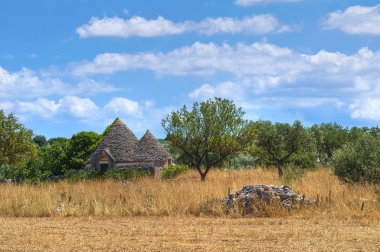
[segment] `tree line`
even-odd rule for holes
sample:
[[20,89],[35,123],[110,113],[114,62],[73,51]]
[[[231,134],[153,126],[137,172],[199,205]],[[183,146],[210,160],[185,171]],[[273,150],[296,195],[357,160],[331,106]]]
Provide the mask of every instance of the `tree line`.
[[[380,182],[380,129],[376,127],[344,127],[336,123],[327,123],[315,124],[310,127],[304,126],[300,121],[296,121],[292,124],[260,120],[252,121],[244,119],[245,112],[228,99],[215,98],[200,103],[195,102],[190,110],[185,105],[179,110],[171,113],[161,122],[167,137],[161,141],[178,163],[185,164],[196,169],[199,173],[201,180],[205,179],[211,168],[216,167],[231,166],[231,160],[242,159],[249,162],[250,166],[259,166],[276,167],[279,177],[283,177],[283,171],[288,165],[300,169],[321,166],[333,168],[335,173],[343,180],[351,182],[367,182],[376,183]],[[73,135],[70,139],[64,138],[55,138],[47,140],[43,135],[33,135],[32,131],[24,127],[13,114],[7,115],[0,109],[0,177],[40,180],[44,180],[52,176],[62,175],[70,171],[82,169],[91,153],[95,150],[107,130],[102,134],[84,131]]]
[[39,135],[33,135],[33,132],[22,125],[13,114],[5,115],[4,111],[0,110],[0,177],[5,178],[16,178],[25,180],[42,181],[54,176],[59,176],[70,170],[78,170],[83,168],[89,156],[95,149],[102,136],[94,132],[88,132],[84,131],[73,135],[70,139],[62,137],[54,138],[47,140],[45,136]]
[[334,168],[335,173],[343,180],[351,182],[358,182],[362,181],[380,183],[380,130],[377,126],[372,128],[362,127],[347,128],[335,123],[327,123],[315,124],[310,127],[305,127],[300,121],[296,121],[292,124],[260,120],[256,121],[244,120],[244,111],[236,106],[231,100],[217,98],[199,103],[194,103],[191,110],[184,106],[179,110],[171,113],[162,121],[162,125],[167,135],[167,140],[172,148],[171,152],[175,154],[176,160],[196,168],[204,181],[211,167],[221,167],[226,159],[241,155],[254,157],[254,165],[277,167],[279,177],[283,176],[284,166],[289,164],[299,168],[311,168],[319,165]]

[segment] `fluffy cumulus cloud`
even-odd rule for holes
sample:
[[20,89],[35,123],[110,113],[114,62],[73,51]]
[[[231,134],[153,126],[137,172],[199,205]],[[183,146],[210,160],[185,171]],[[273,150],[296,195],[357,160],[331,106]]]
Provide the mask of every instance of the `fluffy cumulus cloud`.
[[199,23],[194,23],[190,25],[190,29],[197,31],[202,34],[211,35],[219,33],[227,33],[234,34],[238,33],[253,34],[262,34],[274,32],[284,32],[292,30],[290,27],[285,25],[281,25],[275,17],[271,15],[267,14],[265,15],[260,15],[248,17],[238,20],[240,19],[226,17],[216,18],[208,18]]
[[[24,68],[19,71],[12,72],[0,67],[0,109],[8,113],[12,112],[24,122],[31,120],[60,121],[64,118],[64,120],[72,120],[91,125],[102,125],[106,122],[112,121],[115,117],[120,116],[132,125],[133,130],[140,133],[146,130],[148,124],[152,130],[159,129],[161,120],[165,115],[171,111],[171,107],[157,108],[153,100],[137,101],[124,97],[112,97],[103,106],[98,103],[97,95],[110,93],[120,90],[114,86],[106,83],[99,82],[95,79],[84,76],[78,77],[72,76],[63,69],[47,69],[37,72]],[[70,82],[63,81],[70,78]],[[105,97],[110,97],[109,94]]]
[[137,16],[126,20],[118,17],[110,18],[105,18],[101,19],[94,17],[90,20],[88,24],[78,27],[76,31],[80,37],[107,36],[124,37],[138,36],[141,37],[153,37],[157,36],[179,34],[184,32],[186,28],[185,28],[184,24],[176,24],[171,21],[161,17],[152,20],[148,20],[142,17]]
[[351,115],[353,118],[362,119],[372,120],[376,121],[380,121],[380,99],[378,98],[362,98],[364,99],[359,99],[354,101],[349,107]]
[[168,114],[177,108],[170,106],[158,108],[153,100],[137,101],[124,97],[119,97],[111,98],[104,106],[99,106],[96,101],[89,98],[74,96],[63,96],[62,98],[55,99],[41,98],[29,100],[16,100],[4,102],[0,102],[0,108],[8,113],[13,112],[23,121],[27,121],[33,118],[38,120],[42,119],[52,121],[58,121],[62,118],[73,120],[77,120],[85,124],[92,125],[101,125],[103,128],[105,122],[110,122],[117,117],[121,117],[135,133],[144,133],[148,128],[152,130],[161,130],[161,120]]
[[380,35],[380,4],[375,6],[352,6],[343,11],[340,10],[329,14],[328,15],[325,25],[327,29],[338,29],[344,32],[349,34],[366,35]]
[[240,6],[245,6],[243,7],[251,6],[257,4],[273,3],[276,2],[297,2],[301,0],[235,0],[235,3]]
[[24,68],[19,71],[13,72],[8,71],[0,66],[0,99],[14,99],[19,97],[28,98],[36,98],[54,95],[76,95],[85,93],[90,94],[102,93],[104,92],[108,93],[116,90],[115,86],[105,83],[101,83],[86,77],[73,80],[68,83],[50,73],[37,73],[27,68]]
[[75,117],[75,118],[84,119],[90,118],[98,113],[100,109],[91,99],[87,98],[83,98],[75,96],[66,96],[56,101],[51,99],[43,98],[38,98],[34,100],[22,101],[15,101],[7,102],[7,104],[0,104],[0,109],[11,110],[23,118],[35,116],[45,118],[50,118],[59,115],[67,115]]
[[30,101],[18,101],[11,103],[12,105],[13,110],[17,111],[17,113],[28,115],[37,115],[46,118],[50,117],[56,113],[61,106],[60,102],[56,103],[55,101],[44,98],[38,98],[37,100],[32,102]]
[[189,97],[193,99],[199,99],[203,100],[216,97],[222,97],[230,99],[237,101],[241,100],[244,96],[245,87],[242,84],[233,82],[229,81],[231,82],[225,82],[215,85],[205,84],[189,93]]
[[110,53],[99,54],[92,61],[75,63],[68,66],[67,73],[75,75],[74,79],[83,80],[69,85],[58,78],[54,78],[54,74],[43,74],[24,69],[13,73],[0,67],[0,109],[27,116],[37,115],[48,118],[62,116],[71,116],[85,122],[92,123],[95,118],[111,118],[121,115],[133,123],[136,130],[142,130],[149,124],[159,125],[160,120],[173,108],[157,108],[153,101],[138,101],[125,97],[109,98],[106,104],[100,105],[87,93],[69,90],[90,90],[99,85],[95,80],[103,74],[107,75],[122,71],[141,70],[148,70],[160,76],[186,76],[190,75],[207,76],[209,82],[201,85],[188,93],[188,101],[209,99],[218,96],[232,99],[246,110],[260,110],[263,106],[280,109],[283,107],[292,108],[316,109],[324,106],[338,108],[348,113],[353,119],[365,119],[379,121],[380,93],[380,51],[374,51],[367,48],[362,48],[352,54],[348,54],[323,50],[315,53],[303,53],[292,49],[263,42],[248,44],[239,43],[234,45],[196,42],[192,45],[178,48],[168,52]]
[[18,96],[21,90],[29,90],[24,94],[31,96],[40,96],[48,92],[57,92],[60,87],[60,81],[52,79],[49,84],[44,82],[30,69],[24,68],[17,72],[10,72],[0,66],[0,98]]
[[77,28],[76,32],[82,38],[103,36],[122,37],[126,38],[135,36],[142,37],[155,37],[159,36],[181,34],[189,32],[194,32],[206,35],[212,35],[220,33],[237,34],[235,33],[255,34],[278,33],[292,30],[289,26],[280,24],[278,20],[273,16],[268,14],[260,15],[247,17],[240,19],[228,17],[211,18],[207,18],[199,22],[187,21],[175,23],[160,16],[156,19],[146,19],[142,17],[136,16],[129,19],[124,19],[117,17],[108,18],[108,17],[102,19],[94,17],[88,23]]
[[106,110],[110,110],[116,114],[137,115],[140,114],[140,106],[138,102],[125,98],[120,97],[116,97],[111,100],[105,107]]
[[[225,73],[233,77],[228,81],[204,84],[189,93],[189,99],[204,99],[216,96],[220,96],[244,103],[253,95],[269,96],[276,94],[279,98],[274,102],[283,102],[282,104],[292,104],[297,107],[307,108],[329,104],[336,107],[351,106],[350,111],[363,111],[358,106],[356,100],[363,100],[359,97],[373,97],[380,96],[380,52],[370,50],[364,47],[352,54],[347,54],[322,50],[316,53],[308,54],[299,52],[286,47],[281,47],[267,43],[237,44],[233,46],[228,44],[201,43],[197,42],[192,45],[180,48],[167,52],[127,54],[108,53],[97,55],[93,61],[75,64],[72,70],[77,75],[109,74],[120,71],[140,70],[149,70],[159,75],[186,75],[215,76]],[[280,95],[288,95],[289,100],[285,102]],[[356,119],[359,112],[352,112],[351,116]],[[375,107],[367,105],[369,110]],[[307,97],[302,100],[298,97]]]
[[[142,70],[150,70],[160,75],[213,75],[217,73],[229,73],[245,85],[250,86],[254,85],[257,90],[262,90],[289,83],[294,83],[305,80],[319,83],[320,86],[332,85],[337,86],[342,85],[346,88],[365,90],[371,89],[377,86],[380,75],[380,52],[362,48],[355,53],[350,55],[337,52],[320,51],[314,54],[306,54],[295,51],[289,48],[266,43],[240,44],[233,46],[226,44],[219,45],[212,43],[206,44],[197,42],[192,45],[180,48],[164,53],[152,53],[152,52],[133,54],[106,53],[97,55],[92,61],[75,64],[72,70],[77,75],[109,74],[120,71]],[[204,89],[208,92],[212,92],[206,85]]]
[[[158,74],[167,75],[210,75],[219,72],[225,72],[232,73],[238,76],[274,76],[279,72],[283,73],[288,72],[289,75],[293,75],[300,71],[305,71],[304,60],[302,55],[295,53],[290,49],[265,43],[255,43],[250,45],[240,44],[233,46],[226,44],[219,45],[212,43],[205,44],[197,42],[190,46],[187,46],[164,53],[153,53],[149,52],[145,53],[130,54],[106,53],[97,55],[93,61],[81,63],[74,65],[72,70],[76,75],[108,74],[120,71],[125,71],[143,69],[148,69]],[[290,60],[292,64],[288,64]]]
[[78,118],[90,118],[97,114],[98,108],[97,106],[91,99],[87,98],[83,98],[72,96],[68,96],[59,100],[59,101],[58,105],[62,112],[65,112]]

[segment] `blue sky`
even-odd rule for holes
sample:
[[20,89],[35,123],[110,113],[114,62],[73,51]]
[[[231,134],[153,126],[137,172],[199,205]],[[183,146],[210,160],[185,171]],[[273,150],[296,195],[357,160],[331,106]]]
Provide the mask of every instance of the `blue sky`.
[[183,106],[217,96],[230,99],[245,110],[247,119],[261,119],[284,122],[300,120],[307,126],[323,122],[336,122],[345,126],[377,126],[380,120],[380,6],[377,1],[262,0],[180,0],[98,1],[80,0],[50,1],[46,0],[26,1],[0,1],[0,108],[8,113],[13,112],[25,126],[46,137],[69,136],[83,130],[100,132],[118,116],[140,137],[148,128],[158,137],[165,137],[160,122],[167,114]]

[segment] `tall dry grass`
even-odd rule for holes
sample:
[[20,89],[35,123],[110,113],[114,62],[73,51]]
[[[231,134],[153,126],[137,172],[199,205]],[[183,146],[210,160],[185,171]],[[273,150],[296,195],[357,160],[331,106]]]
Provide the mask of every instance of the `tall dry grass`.
[[[70,216],[136,216],[140,215],[155,216],[175,216],[200,215],[223,216],[224,212],[219,200],[226,198],[228,187],[233,192],[248,184],[283,184],[274,170],[258,169],[231,171],[216,170],[211,171],[205,182],[200,182],[198,174],[193,171],[171,180],[163,180],[159,178],[146,178],[133,180],[128,184],[113,180],[93,181],[86,181],[74,183],[64,182],[35,185],[0,185],[0,216],[27,217]],[[288,211],[271,212],[271,216],[297,215],[305,217],[318,215],[336,218],[357,217],[363,217],[380,218],[380,208],[373,188],[368,185],[350,185],[341,183],[329,170],[319,170],[306,173],[302,179],[291,181],[290,186],[297,192],[319,202],[316,206],[288,212]]]

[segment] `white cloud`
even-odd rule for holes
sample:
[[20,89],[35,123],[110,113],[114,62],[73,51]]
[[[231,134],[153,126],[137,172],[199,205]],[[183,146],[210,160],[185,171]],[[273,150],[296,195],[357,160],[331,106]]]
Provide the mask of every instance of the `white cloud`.
[[149,52],[145,53],[131,54],[107,53],[97,55],[93,61],[77,64],[73,66],[73,72],[78,75],[97,74],[108,74],[120,71],[125,71],[142,69],[146,69],[162,75],[211,75],[217,72],[226,72],[231,73],[237,76],[253,76],[257,75],[264,76],[272,76],[278,73],[292,75],[299,71],[305,71],[305,56],[295,53],[291,49],[264,43],[255,43],[250,45],[240,44],[233,46],[227,44],[219,45],[212,43],[205,44],[197,42],[190,46],[186,46],[166,53],[153,53]]
[[45,118],[53,115],[57,112],[60,107],[60,104],[48,99],[44,98],[40,98],[33,102],[25,102],[27,101],[16,102],[14,106],[16,111],[21,114],[38,115]]
[[199,23],[194,23],[192,29],[200,33],[208,35],[213,35],[219,33],[227,33],[234,34],[238,33],[253,34],[262,34],[274,32],[278,31],[282,32],[291,30],[289,26],[281,26],[278,21],[274,16],[268,14],[266,15],[261,15],[246,17],[240,20],[235,18],[222,17],[218,18],[208,18],[204,20]]
[[180,48],[164,53],[159,52],[155,53],[148,52],[135,54],[106,53],[97,55],[93,61],[75,64],[72,70],[76,75],[109,74],[120,71],[143,70],[150,70],[160,75],[213,75],[217,73],[230,73],[241,83],[254,87],[256,93],[281,85],[295,83],[302,81],[310,82],[309,86],[317,84],[324,87],[332,85],[336,87],[342,87],[355,90],[370,90],[379,84],[380,76],[380,52],[362,48],[355,53],[350,55],[337,52],[330,52],[323,50],[314,54],[303,54],[288,48],[266,43],[240,44],[233,46],[226,44],[219,45],[212,43],[205,44],[197,42],[192,45]]
[[89,78],[81,78],[81,79],[77,81],[75,85],[66,85],[65,87],[66,91],[65,94],[68,95],[68,94],[73,95],[94,95],[114,92],[119,90],[118,88],[111,84],[106,83],[102,82],[97,82],[99,81]]
[[189,95],[189,97],[193,99],[197,99],[201,98],[202,99],[206,99],[215,97],[217,92],[216,90],[217,88],[209,84],[205,84],[200,87],[192,91]]
[[339,29],[344,32],[349,34],[364,35],[380,35],[380,4],[375,6],[352,6],[343,11],[339,10],[328,14],[328,16],[325,24],[326,28],[331,29]]
[[121,114],[132,115],[136,116],[140,111],[140,107],[138,102],[125,98],[120,97],[116,97],[111,100],[105,107],[106,110],[109,110],[117,114]]
[[[279,109],[286,108],[314,109],[325,106],[331,106],[337,109],[347,108],[353,118],[360,118],[378,120],[380,107],[378,99],[371,98],[368,101],[366,97],[380,96],[380,52],[362,48],[352,54],[347,54],[336,52],[330,52],[323,50],[314,54],[306,54],[297,52],[290,49],[264,43],[257,43],[250,45],[239,44],[234,47],[226,44],[221,45],[196,43],[192,46],[178,49],[167,53],[130,55],[114,55],[128,60],[132,58],[140,63],[138,69],[149,69],[159,74],[166,75],[211,75],[226,72],[232,74],[234,80],[220,83],[206,83],[188,93],[189,98],[196,100],[203,100],[217,96],[233,100],[248,110],[256,110],[266,104],[265,106]],[[125,64],[116,71],[128,71],[132,65]],[[102,64],[91,67],[98,70],[103,68]]]
[[98,93],[107,93],[117,90],[114,86],[104,83],[100,83],[90,78],[84,77],[74,81],[74,84],[65,82],[51,73],[37,73],[27,68],[24,68],[16,72],[10,72],[0,66],[0,99],[15,99],[20,97],[27,98],[37,98],[55,95],[77,95],[81,94],[92,95]]
[[222,97],[234,100],[234,101],[238,101],[242,98],[244,97],[244,93],[246,88],[244,85],[238,83],[230,82],[224,82],[214,86],[213,86],[209,84],[205,84],[189,93],[189,97],[193,99],[198,99],[205,100],[211,98],[211,99],[215,97]]
[[101,19],[94,17],[88,23],[77,28],[76,31],[82,38],[103,36],[122,37],[126,38],[135,36],[142,37],[154,37],[168,35],[182,34],[188,32],[196,32],[201,34],[210,35],[221,33],[225,33],[234,34],[238,33],[251,34],[262,34],[280,32],[286,32],[291,30],[290,26],[280,24],[278,20],[273,16],[268,14],[260,15],[247,17],[240,19],[228,17],[207,18],[199,22],[187,21],[176,23],[160,16],[156,19],[148,20],[142,17],[136,16],[129,19],[124,19],[117,17],[110,18],[106,17]]
[[4,110],[8,113],[12,112],[23,121],[26,122],[32,119],[39,120],[60,121],[61,119],[68,120],[77,120],[85,124],[92,126],[96,125],[102,127],[106,126],[105,122],[110,122],[117,117],[121,117],[128,126],[136,133],[144,133],[148,129],[155,131],[161,131],[161,120],[168,114],[177,108],[170,106],[158,108],[153,100],[141,101],[137,101],[121,97],[113,98],[107,102],[104,106],[97,105],[94,101],[89,98],[85,98],[76,96],[65,96],[57,100],[43,98],[27,101],[10,101],[0,102],[0,109]]
[[3,110],[7,112],[8,113],[12,112],[12,110],[14,107],[14,103],[9,101],[4,101],[6,102],[0,102],[0,110]]
[[59,100],[59,105],[60,109],[64,112],[67,112],[75,117],[80,118],[91,118],[96,115],[99,109],[95,103],[91,100],[88,98],[83,98],[72,96],[67,96]]
[[[83,119],[89,119],[95,115],[99,113],[100,109],[93,101],[88,98],[82,98],[74,96],[65,96],[57,101],[46,99],[48,98],[39,98],[33,101],[17,101],[8,102],[8,107],[12,109],[12,111],[24,118],[37,116],[43,118],[48,118],[61,115],[67,115],[72,116],[76,118]],[[0,109],[2,106],[0,103]]]
[[89,98],[85,98],[76,96],[65,96],[57,100],[42,98],[27,101],[23,100],[7,101],[0,103],[0,109],[4,109],[8,112],[14,112],[20,115],[24,118],[32,116],[37,116],[43,118],[65,116],[69,116],[85,120],[94,121],[95,118],[103,118],[108,116],[106,115],[117,116],[126,116],[136,118],[141,117],[144,110],[155,109],[154,105],[154,101],[147,101],[140,103],[136,101],[121,97],[113,98],[102,107],[97,105],[94,101]]
[[[190,46],[182,47],[166,53],[159,52],[155,53],[150,52],[135,54],[100,54],[91,62],[77,64],[73,70],[77,74],[83,75],[92,74],[110,74],[118,71],[143,70],[150,70],[159,75],[212,75],[227,74],[231,76],[229,81],[205,84],[188,93],[189,99],[202,100],[219,96],[231,99],[247,107],[257,108],[261,104],[250,101],[253,97],[278,97],[274,100],[269,100],[268,104],[279,104],[277,108],[292,106],[296,108],[315,108],[327,105],[341,109],[356,100],[362,100],[365,95],[380,95],[380,51],[372,51],[367,48],[362,48],[352,54],[347,54],[322,50],[313,54],[300,53],[291,49],[266,43],[240,44],[233,46],[226,44],[219,45],[212,43],[205,44],[197,42]],[[357,112],[351,114],[356,116]]]
[[262,4],[278,2],[297,2],[302,0],[235,0],[235,4],[239,5],[240,6],[245,6],[243,7],[251,6],[257,4]]
[[118,17],[110,18],[105,18],[101,19],[94,17],[90,20],[88,24],[78,27],[76,31],[80,37],[105,36],[128,37],[134,36],[147,37],[153,37],[157,36],[179,34],[184,32],[185,28],[182,24],[176,24],[171,21],[167,20],[160,16],[156,19],[148,20],[142,17],[137,16],[126,20]]
[[349,108],[351,112],[351,117],[357,119],[367,119],[369,120],[380,121],[380,99],[378,98],[365,98],[363,99],[359,99],[354,101],[349,107]]
[[[0,97],[6,97],[19,95],[20,90],[28,90],[28,93],[32,95],[39,95],[40,92],[43,92],[48,88],[46,84],[42,82],[38,76],[36,76],[34,72],[28,69],[24,68],[20,72],[11,73],[4,69],[5,68],[0,67]],[[50,89],[56,89],[54,81],[50,87]]]

